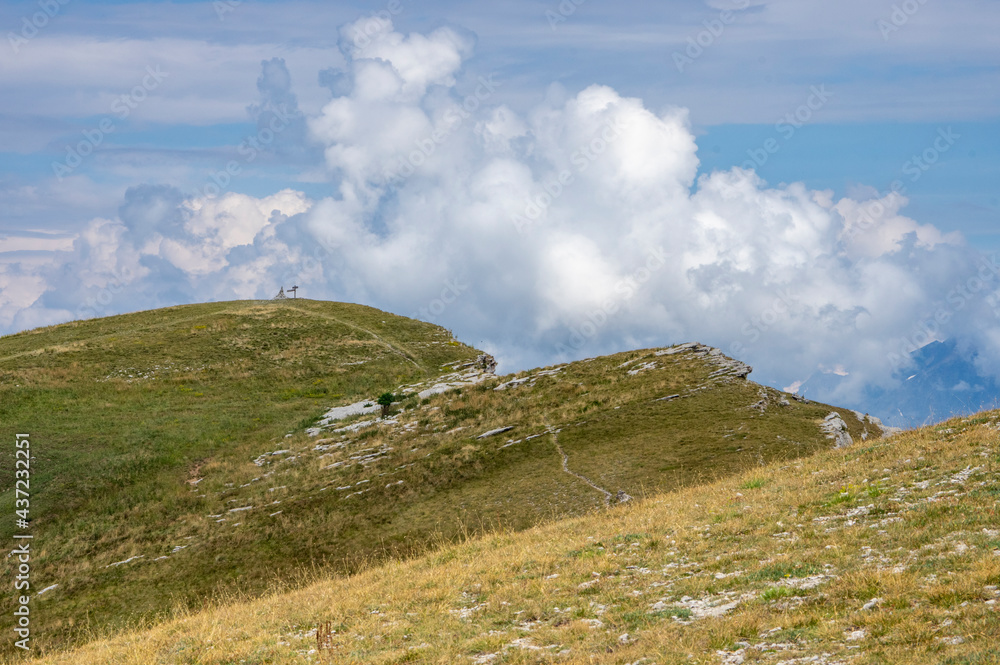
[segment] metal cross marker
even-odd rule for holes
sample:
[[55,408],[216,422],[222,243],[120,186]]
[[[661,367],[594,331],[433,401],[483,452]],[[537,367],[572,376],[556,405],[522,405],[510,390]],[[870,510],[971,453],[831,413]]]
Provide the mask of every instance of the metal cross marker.
[[289,289],[289,291],[293,293],[293,298],[296,298],[296,294],[297,290],[299,288],[298,286],[294,286]]

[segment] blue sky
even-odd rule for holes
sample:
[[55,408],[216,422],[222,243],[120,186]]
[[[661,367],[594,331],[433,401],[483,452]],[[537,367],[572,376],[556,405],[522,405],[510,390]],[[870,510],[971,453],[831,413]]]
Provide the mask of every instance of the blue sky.
[[[511,2],[486,4],[400,1],[394,21],[403,33],[450,25],[472,32],[477,50],[465,65],[468,81],[483,72],[497,72],[506,83],[499,100],[517,109],[531,107],[554,82],[573,92],[594,83],[608,84],[624,95],[641,97],[652,110],[671,104],[690,108],[704,169],[739,165],[779,119],[804,101],[811,85],[826,85],[835,95],[760,173],[772,182],[799,180],[845,194],[856,182],[883,188],[940,125],[971,123],[962,144],[910,190],[911,210],[923,221],[965,231],[976,245],[996,250],[995,229],[1000,209],[993,190],[998,164],[996,7],[989,2],[927,3],[885,40],[876,21],[892,21],[894,3],[753,2],[681,73],[671,60],[726,9],[740,7],[745,1],[647,3],[587,1],[560,11],[558,2]],[[317,84],[320,70],[343,63],[337,47],[338,27],[368,13],[387,10],[387,3],[217,2],[55,2],[60,9],[15,55],[9,45],[0,56],[4,93],[0,111],[5,149],[0,154],[3,194],[17,186],[34,186],[51,179],[52,163],[108,110],[111,100],[140,83],[145,65],[176,63],[168,79],[108,136],[101,152],[78,170],[109,194],[105,203],[69,211],[57,201],[2,221],[5,231],[36,229],[44,216],[61,226],[72,211],[81,225],[89,214],[114,211],[119,194],[136,179],[166,179],[160,165],[170,165],[173,184],[192,186],[189,171],[212,169],[212,154],[238,142],[253,128],[244,108],[253,102],[260,59],[285,57],[303,108],[315,112],[330,94]],[[3,2],[0,18],[5,33],[22,33],[24,20],[42,10],[37,2]],[[249,182],[235,182],[233,190],[257,194],[267,190],[267,168]],[[286,169],[275,166],[275,184],[289,183]],[[85,55],[96,43],[107,46],[101,56]],[[209,52],[214,62],[200,69],[199,57]],[[552,23],[546,11],[564,20]]]
[[[700,338],[752,361],[777,386],[832,371],[858,377],[848,390],[891,383],[898,362],[889,360],[979,263],[1000,249],[1000,114],[1000,7],[989,1],[679,0],[667,3],[520,0],[482,4],[402,0],[362,3],[236,1],[156,2],[37,0],[0,5],[0,334],[84,316],[229,297],[265,297],[286,278],[304,282],[306,296],[353,300],[433,320],[502,355],[502,370],[642,345]],[[560,165],[569,169],[578,137],[609,109],[638,122],[613,149],[622,165],[597,184],[609,185],[636,164],[649,164],[603,194],[579,182],[558,194],[535,233],[501,236],[475,201],[496,201],[474,187],[543,192]],[[985,376],[1000,374],[1000,344],[991,283],[976,289],[975,307],[958,307],[936,338],[963,338]],[[421,132],[480,90],[484,79],[496,82],[417,175],[391,188],[372,175],[422,141]],[[849,210],[887,196],[895,180],[907,199],[888,203],[893,215],[860,247],[851,246]],[[636,275],[654,242],[665,242],[671,268],[609,308],[596,297]],[[784,322],[759,331],[764,341],[746,344],[755,318],[783,287],[811,283]],[[802,340],[788,359],[767,350],[812,333],[833,347],[821,352]],[[275,115],[282,108],[290,119],[266,146],[248,149]],[[338,239],[314,270],[302,256],[324,234]],[[885,290],[908,294],[887,309],[869,279],[897,280]],[[454,303],[434,307],[449,278],[468,285]],[[228,165],[236,165],[217,197],[205,193]],[[488,302],[517,312],[498,326]],[[852,332],[826,339],[833,319]],[[384,93],[386,77],[398,76],[401,89]],[[590,175],[611,165],[596,157]]]

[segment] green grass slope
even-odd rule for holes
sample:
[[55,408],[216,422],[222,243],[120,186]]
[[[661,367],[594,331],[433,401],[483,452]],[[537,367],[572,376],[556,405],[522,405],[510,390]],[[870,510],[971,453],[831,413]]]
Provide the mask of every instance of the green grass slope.
[[[14,529],[14,433],[29,432],[33,443],[31,516],[37,551],[32,572],[67,593],[39,618],[39,629],[56,639],[74,626],[142,616],[197,596],[247,571],[268,579],[268,570],[242,571],[238,561],[211,558],[152,577],[108,565],[134,550],[167,550],[190,544],[186,531],[193,515],[204,516],[204,499],[193,495],[187,482],[204,467],[246,460],[266,444],[306,425],[331,401],[356,399],[392,388],[400,382],[420,380],[442,374],[441,364],[476,357],[477,351],[455,341],[443,329],[362,306],[301,300],[277,302],[238,302],[185,306],[61,325],[0,338],[0,422],[11,444],[2,450],[0,510],[11,519],[0,520],[0,537],[9,542]],[[4,630],[9,624],[10,593],[3,596]],[[238,551],[238,542],[225,545]]]
[[[748,368],[700,345],[636,351],[498,378],[475,368],[476,352],[437,327],[354,305],[299,300],[189,306],[59,326],[0,339],[0,421],[33,436],[33,590],[59,585],[33,601],[37,648],[62,649],[98,632],[162,619],[181,608],[196,610],[220,594],[261,594],[321,574],[346,574],[387,558],[413,556],[455,539],[497,528],[522,530],[550,519],[582,515],[623,501],[699,483],[773,461],[793,459],[834,445],[819,425],[835,411],[856,441],[881,436],[879,425],[845,410],[799,401],[743,379]],[[387,389],[401,396],[386,420],[371,412],[323,421],[328,408],[366,402]],[[0,508],[13,515],[12,464],[5,464]],[[11,596],[0,598],[0,629],[9,630]],[[0,575],[14,575],[10,559],[0,564]],[[14,532],[9,523],[0,529],[6,539]]]
[[179,616],[150,630],[130,632],[32,662],[41,665],[144,665],[155,663],[278,665],[317,663],[372,664],[424,663],[521,664],[657,663],[810,665],[986,665],[1000,662],[1000,433],[1000,412],[989,412],[889,438],[759,467],[731,477],[517,533],[498,533],[444,548],[416,560],[391,562],[347,578],[325,580],[296,591]]

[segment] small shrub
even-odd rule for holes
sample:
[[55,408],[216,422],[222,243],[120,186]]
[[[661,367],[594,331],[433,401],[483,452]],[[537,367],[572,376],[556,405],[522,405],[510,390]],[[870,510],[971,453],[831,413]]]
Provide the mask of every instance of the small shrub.
[[390,392],[386,392],[379,396],[376,403],[381,406],[381,415],[383,418],[388,417],[391,406],[395,400],[395,396]]

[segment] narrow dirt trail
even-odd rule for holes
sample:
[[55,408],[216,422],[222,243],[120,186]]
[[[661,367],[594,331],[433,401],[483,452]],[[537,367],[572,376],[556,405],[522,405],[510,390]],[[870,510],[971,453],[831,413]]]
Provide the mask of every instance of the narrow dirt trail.
[[604,502],[605,506],[609,506],[613,496],[611,493],[595,484],[588,478],[571,470],[568,465],[568,456],[562,448],[558,441],[557,431],[553,430],[550,433],[554,444],[562,459],[562,468],[564,472],[584,482],[592,488],[604,495]]

